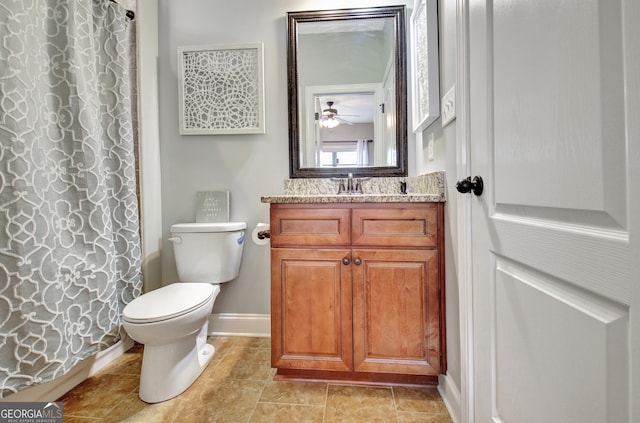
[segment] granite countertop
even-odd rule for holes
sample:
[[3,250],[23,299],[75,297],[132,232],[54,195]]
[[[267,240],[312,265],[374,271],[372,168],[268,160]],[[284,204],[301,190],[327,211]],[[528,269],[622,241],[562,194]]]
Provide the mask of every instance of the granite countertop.
[[[361,179],[363,194],[337,194],[339,181],[335,178],[313,179],[290,179],[285,181],[285,193],[281,195],[268,195],[260,197],[263,203],[297,204],[314,203],[367,203],[446,202],[444,172],[434,172],[428,174],[407,178],[387,177]],[[400,193],[400,183],[406,183],[407,194]]]
[[298,204],[311,203],[365,203],[370,202],[374,203],[381,202],[391,202],[395,203],[404,202],[442,202],[443,200],[441,196],[437,194],[419,194],[409,193],[407,194],[361,194],[351,195],[347,194],[339,195],[324,195],[320,194],[312,195],[295,195],[297,194],[264,196],[260,198],[263,203]]

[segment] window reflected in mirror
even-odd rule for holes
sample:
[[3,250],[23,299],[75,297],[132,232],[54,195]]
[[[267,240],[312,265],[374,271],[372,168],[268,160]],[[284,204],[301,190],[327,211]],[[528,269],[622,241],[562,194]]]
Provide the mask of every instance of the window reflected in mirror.
[[383,118],[380,104],[375,92],[364,92],[360,93],[328,94],[314,95],[312,100],[315,108],[314,117],[313,133],[306,135],[309,141],[309,157],[304,162],[316,167],[335,167],[356,166],[360,167],[373,166],[375,157],[381,157],[383,153],[375,150],[375,146],[384,144],[382,138],[375,136],[377,126],[379,132]]

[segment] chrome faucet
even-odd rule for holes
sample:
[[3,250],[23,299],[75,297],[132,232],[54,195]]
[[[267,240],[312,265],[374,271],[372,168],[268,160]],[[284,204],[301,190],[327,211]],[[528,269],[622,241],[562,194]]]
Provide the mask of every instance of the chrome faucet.
[[[347,182],[347,192],[353,192],[354,188],[353,174],[352,173],[348,173]],[[356,182],[357,184],[357,181]]]
[[339,185],[338,194],[362,194],[361,184],[359,180],[354,178],[352,173],[348,173],[346,180],[346,188],[345,185],[345,180],[341,180]]

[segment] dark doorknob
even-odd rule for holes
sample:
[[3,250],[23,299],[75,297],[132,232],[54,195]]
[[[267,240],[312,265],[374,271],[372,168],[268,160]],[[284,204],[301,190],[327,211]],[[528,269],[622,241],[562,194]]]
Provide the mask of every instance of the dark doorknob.
[[462,193],[466,193],[473,192],[476,196],[480,196],[483,192],[483,182],[482,177],[478,176],[474,176],[473,181],[470,176],[461,180],[456,183],[456,188],[458,192]]

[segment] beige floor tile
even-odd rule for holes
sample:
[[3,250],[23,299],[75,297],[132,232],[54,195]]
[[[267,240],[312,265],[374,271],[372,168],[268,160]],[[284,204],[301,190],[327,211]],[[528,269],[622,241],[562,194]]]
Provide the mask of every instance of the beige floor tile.
[[248,421],[256,405],[265,385],[265,381],[243,380],[234,379],[222,384],[212,384],[202,389],[189,399],[184,401],[182,407],[178,412],[182,421],[189,422],[205,422],[209,421],[238,423]]
[[129,393],[136,389],[139,384],[139,375],[123,374],[114,374],[100,372],[78,385],[74,390],[100,394],[104,394],[106,392],[112,393],[117,392]]
[[211,344],[215,347],[214,359],[221,360],[230,350],[234,346],[236,342],[235,337],[209,337],[207,342]]
[[64,414],[64,423],[98,423],[102,421],[99,419],[88,418],[82,417],[78,417],[72,416],[68,417]]
[[265,337],[235,337],[234,346],[238,347],[249,348],[263,348],[270,349],[271,345],[271,338]]
[[[171,423],[175,421],[180,421],[178,412],[184,404],[178,398],[155,404],[145,404],[144,408],[138,409],[135,405],[126,408],[130,413],[124,413],[120,416],[116,413],[114,413],[114,420],[109,420],[105,419],[105,422],[140,423]],[[129,400],[133,402],[133,399]]]
[[365,422],[370,423],[379,422],[389,423],[397,421],[391,388],[385,387],[372,387],[340,385],[333,385],[329,384],[327,398],[324,423],[343,422],[349,422],[358,423]]
[[129,393],[114,407],[105,415],[101,421],[101,423],[113,423],[125,421],[130,418],[134,417],[149,407],[149,405],[141,400],[138,395],[138,393]]
[[404,411],[437,414],[447,414],[446,408],[436,388],[417,388],[395,387],[393,388],[396,405],[398,411]]
[[225,356],[217,367],[214,376],[215,378],[230,379],[266,380],[271,376],[270,350],[261,348],[245,348],[234,346]]
[[413,412],[408,412],[398,411],[397,414],[399,423],[452,423],[452,421],[448,414],[436,414]]
[[324,406],[326,402],[327,384],[319,382],[300,382],[278,381],[269,381],[266,385],[259,402],[283,403],[288,404],[320,405]]
[[65,416],[70,416],[100,418],[104,416],[130,393],[135,391],[139,383],[139,376],[136,375],[98,374],[82,383],[58,400],[64,402],[64,412]]
[[324,406],[320,405],[304,405],[286,404],[264,403],[260,402],[257,405],[249,421],[251,423],[305,423],[323,423]]
[[103,369],[102,369],[100,373],[120,374],[126,374],[139,375],[141,370],[143,347],[141,344],[135,344],[132,348],[119,357],[120,358]]

